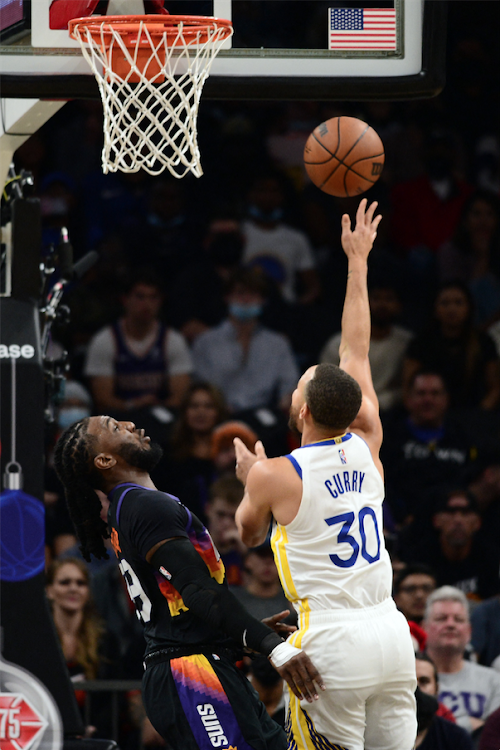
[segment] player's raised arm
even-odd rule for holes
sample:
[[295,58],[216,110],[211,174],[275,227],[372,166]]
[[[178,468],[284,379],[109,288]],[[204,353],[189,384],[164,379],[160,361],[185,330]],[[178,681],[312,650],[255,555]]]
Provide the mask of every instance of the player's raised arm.
[[367,261],[375,239],[381,215],[374,216],[377,205],[374,201],[367,209],[367,200],[363,199],[360,203],[356,215],[356,223],[353,231],[349,215],[344,214],[342,218],[342,245],[348,259],[348,271],[346,293],[341,324],[340,366],[358,382],[362,390],[363,402],[352,429],[362,435],[369,445],[373,455],[377,460],[382,438],[382,432],[378,410],[378,401],[373,385],[368,357],[371,327],[367,285]]

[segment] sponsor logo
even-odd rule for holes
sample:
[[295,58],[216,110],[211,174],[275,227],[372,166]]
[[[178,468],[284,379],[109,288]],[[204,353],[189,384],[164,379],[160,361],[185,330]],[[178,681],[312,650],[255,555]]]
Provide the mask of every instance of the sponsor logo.
[[16,359],[20,358],[29,359],[33,358],[35,354],[35,349],[32,345],[28,344],[23,345],[13,344],[10,345],[0,344],[0,358],[9,358]]
[[211,744],[214,748],[228,747],[228,742],[213,706],[207,703],[197,705],[197,710],[200,716],[201,720],[210,740]]
[[381,163],[376,162],[372,162],[372,176],[379,176],[382,172],[383,168],[383,164]]

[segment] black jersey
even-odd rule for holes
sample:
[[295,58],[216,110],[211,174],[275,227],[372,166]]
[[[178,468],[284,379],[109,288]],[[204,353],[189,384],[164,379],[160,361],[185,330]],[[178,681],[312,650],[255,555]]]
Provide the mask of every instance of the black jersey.
[[234,646],[234,642],[208,626],[200,619],[191,613],[178,592],[169,581],[170,574],[164,567],[159,573],[145,559],[150,549],[162,540],[180,537],[189,539],[206,564],[211,576],[220,584],[227,586],[224,566],[207,530],[198,518],[193,514],[176,498],[166,493],[130,483],[116,485],[109,495],[108,523],[111,531],[111,541],[131,598],[136,607],[137,615],[144,625],[148,653],[163,648],[199,647],[217,645],[228,647]]

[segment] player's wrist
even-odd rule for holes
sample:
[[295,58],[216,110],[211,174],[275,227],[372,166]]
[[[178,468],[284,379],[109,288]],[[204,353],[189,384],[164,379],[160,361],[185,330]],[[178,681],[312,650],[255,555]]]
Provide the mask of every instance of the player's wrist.
[[302,649],[296,647],[284,641],[274,648],[268,656],[269,659],[274,667],[278,669],[300,653],[302,652]]

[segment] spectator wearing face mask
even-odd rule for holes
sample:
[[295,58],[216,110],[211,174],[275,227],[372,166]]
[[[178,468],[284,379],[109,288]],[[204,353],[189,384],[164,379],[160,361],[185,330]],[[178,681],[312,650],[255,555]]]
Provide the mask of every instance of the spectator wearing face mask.
[[[284,299],[291,303],[310,304],[317,300],[320,294],[320,283],[310,242],[305,234],[284,222],[285,204],[285,195],[282,183],[278,176],[271,173],[258,176],[254,181],[248,194],[247,219],[243,224],[245,243],[244,262],[260,268],[280,287]],[[297,294],[296,287],[298,281],[303,289]]]
[[228,316],[216,327],[200,335],[193,344],[193,357],[195,376],[218,387],[232,412],[264,408],[281,408],[287,412],[299,373],[290,344],[283,335],[270,330],[260,324],[259,320],[266,300],[267,286],[265,280],[257,270],[244,269],[234,274],[228,286],[227,296]]

